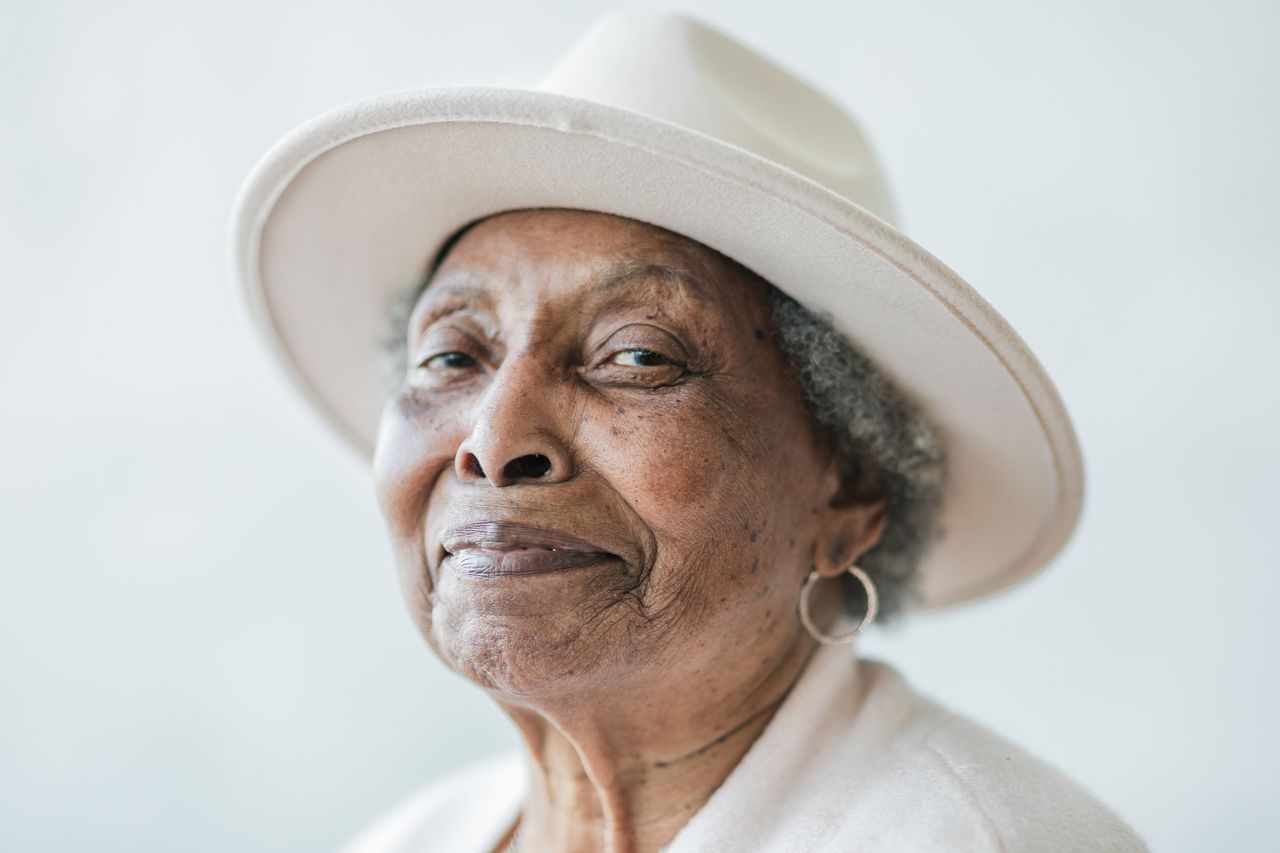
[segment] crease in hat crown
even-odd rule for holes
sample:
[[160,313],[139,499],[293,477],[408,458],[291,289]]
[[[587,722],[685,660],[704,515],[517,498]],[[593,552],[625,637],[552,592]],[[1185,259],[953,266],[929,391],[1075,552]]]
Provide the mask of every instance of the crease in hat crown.
[[537,85],[537,89],[599,103],[659,119],[711,136],[784,166],[847,198],[893,226],[898,224],[897,207],[880,164],[864,133],[852,116],[811,84],[695,17],[683,13],[619,12],[601,19],[585,33]]

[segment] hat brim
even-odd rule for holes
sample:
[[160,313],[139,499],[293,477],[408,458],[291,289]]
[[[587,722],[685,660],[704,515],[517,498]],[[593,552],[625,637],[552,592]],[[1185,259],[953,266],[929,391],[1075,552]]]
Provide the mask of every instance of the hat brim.
[[922,606],[931,610],[985,597],[1026,577],[1047,563],[1065,544],[1080,517],[1084,472],[1074,430],[1055,388],[1033,354],[1003,318],[955,273],[898,231],[860,207],[790,169],[696,131],[613,107],[537,90],[452,86],[392,93],[335,109],[301,126],[277,144],[254,169],[235,203],[231,237],[232,260],[256,322],[294,381],[324,417],[364,456],[371,459],[384,398],[383,347],[390,303],[421,280],[436,249],[455,229],[477,217],[510,209],[553,207],[601,211],[640,220],[686,235],[742,263],[807,306],[828,310],[836,327],[922,408],[945,441],[950,473],[942,511],[943,535],[920,565]]

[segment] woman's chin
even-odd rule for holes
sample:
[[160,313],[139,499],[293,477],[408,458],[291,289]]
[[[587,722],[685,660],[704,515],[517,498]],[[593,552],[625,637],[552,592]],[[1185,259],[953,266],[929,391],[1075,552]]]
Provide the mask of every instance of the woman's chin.
[[518,703],[578,692],[597,680],[617,657],[609,651],[621,648],[634,612],[634,581],[625,576],[625,565],[589,567],[530,575],[479,577],[443,571],[433,593],[430,624],[424,627],[433,650],[455,671],[505,700]]

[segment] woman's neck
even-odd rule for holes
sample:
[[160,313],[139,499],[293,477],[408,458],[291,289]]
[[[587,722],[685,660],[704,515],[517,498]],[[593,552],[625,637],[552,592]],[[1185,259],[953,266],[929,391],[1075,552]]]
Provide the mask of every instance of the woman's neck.
[[773,664],[758,676],[728,686],[709,676],[703,684],[682,691],[658,690],[648,697],[601,691],[605,701],[553,703],[536,708],[502,702],[523,734],[532,760],[527,799],[520,820],[517,853],[654,853],[669,843],[718,788],[764,730],[811,657],[816,645],[801,631]]

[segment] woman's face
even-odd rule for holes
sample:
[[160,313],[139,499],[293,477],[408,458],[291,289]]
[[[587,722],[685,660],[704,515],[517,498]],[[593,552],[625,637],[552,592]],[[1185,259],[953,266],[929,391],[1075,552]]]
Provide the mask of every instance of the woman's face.
[[408,332],[409,364],[403,385],[383,411],[374,465],[377,494],[395,547],[401,586],[412,615],[429,643],[449,666],[514,703],[602,694],[623,697],[697,684],[709,691],[767,672],[798,638],[797,594],[822,538],[837,477],[789,365],[773,340],[765,283],[696,242],[637,221],[578,210],[530,210],[501,214],[473,226],[452,248],[413,311]]

